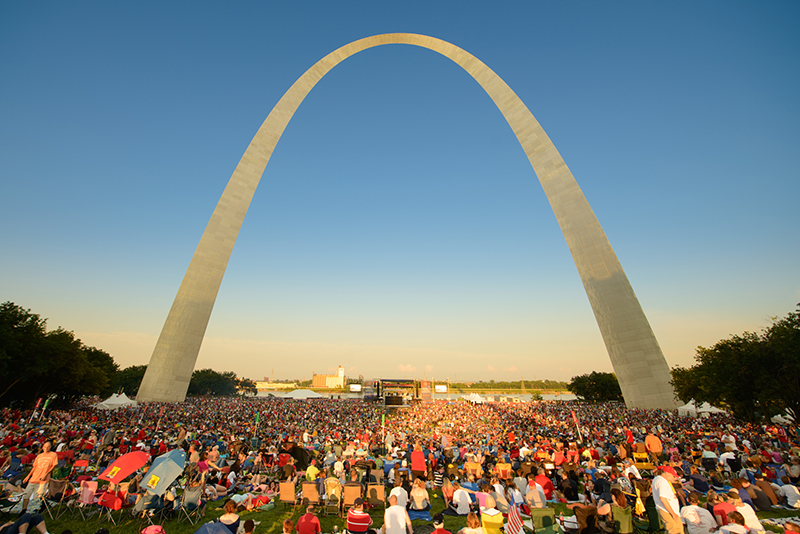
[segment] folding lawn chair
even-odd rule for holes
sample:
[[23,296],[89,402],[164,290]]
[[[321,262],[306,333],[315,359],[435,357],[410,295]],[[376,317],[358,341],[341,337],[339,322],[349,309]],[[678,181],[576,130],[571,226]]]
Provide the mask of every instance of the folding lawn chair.
[[294,508],[297,504],[297,498],[295,490],[295,484],[292,482],[281,482],[279,488],[280,486],[279,502],[284,504],[284,509],[290,505]]
[[57,519],[66,513],[69,502],[76,497],[74,490],[67,480],[59,480],[51,479],[48,484],[48,488],[43,501],[44,507],[51,519]]
[[206,504],[203,498],[202,486],[197,486],[189,487],[184,490],[177,513],[179,517],[179,522],[185,519],[194,525],[204,517]]

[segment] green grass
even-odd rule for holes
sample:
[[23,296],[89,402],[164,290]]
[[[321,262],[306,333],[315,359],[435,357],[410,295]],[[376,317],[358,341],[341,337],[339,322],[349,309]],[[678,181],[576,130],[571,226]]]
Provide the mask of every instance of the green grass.
[[[92,515],[86,522],[79,517],[63,517],[58,520],[50,520],[45,512],[45,521],[50,534],[60,534],[68,528],[75,534],[93,534],[100,528],[106,528],[113,534],[138,534],[139,523],[128,515],[116,526],[106,521],[99,524],[97,514]],[[247,519],[252,519],[258,523],[255,534],[281,534],[283,521],[291,518],[294,524],[305,512],[305,508],[299,505],[293,509],[278,504],[275,509],[267,511],[253,510],[240,513],[242,523]],[[221,508],[225,499],[211,503],[207,506],[204,520],[196,525],[192,525],[186,521],[180,522],[176,519],[170,519],[163,523],[166,534],[193,534],[199,527],[202,522],[212,521],[223,514]],[[334,516],[324,516],[318,507],[316,513],[320,521],[323,533],[331,533],[336,525],[340,533],[344,531],[345,519]],[[760,519],[800,516],[800,511],[786,510],[773,510],[756,513]],[[445,529],[455,534],[459,530],[466,525],[466,519],[462,517],[445,516]],[[444,505],[440,493],[431,492],[432,506],[431,515],[443,511]],[[373,526],[379,528],[383,523],[383,507],[378,507],[369,511],[373,521]],[[566,516],[573,515],[572,511],[566,508],[565,504],[556,503],[552,506],[556,511],[556,516],[562,513]],[[780,528],[764,525],[769,530],[780,533],[784,532]],[[412,522],[416,525],[426,524],[421,520]]]
[[[47,515],[43,513],[48,530],[52,534],[59,534],[68,528],[75,534],[92,534],[100,528],[107,528],[112,534],[137,534],[139,523],[128,515],[116,526],[107,521],[98,524],[97,514],[92,515],[87,521],[83,521],[80,516],[76,518],[67,516],[51,521]],[[273,510],[265,511],[256,510],[240,512],[241,522],[251,519],[259,523],[255,529],[256,534],[281,534],[283,521],[291,518],[294,524],[305,512],[305,507],[299,505],[293,509],[286,508],[279,503]],[[166,534],[193,534],[201,524],[191,525],[186,521],[180,522],[176,519],[170,519],[163,523]],[[332,533],[335,525],[341,534],[345,527],[345,519],[334,516],[324,516],[319,507],[316,512],[324,533]],[[222,515],[223,499],[208,504],[203,522],[212,521]],[[454,533],[466,525],[466,518],[445,516],[445,528]],[[443,510],[444,504],[439,494],[431,492],[432,504],[431,516]],[[380,527],[383,523],[383,507],[377,507],[369,511],[375,526]],[[420,520],[412,522],[416,525],[425,524],[425,521]]]

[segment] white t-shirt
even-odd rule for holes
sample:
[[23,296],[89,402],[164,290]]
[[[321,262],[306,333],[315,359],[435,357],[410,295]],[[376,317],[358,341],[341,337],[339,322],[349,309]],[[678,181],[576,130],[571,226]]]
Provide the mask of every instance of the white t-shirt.
[[680,514],[683,521],[687,525],[688,534],[708,534],[717,530],[718,526],[714,517],[707,509],[694,505],[687,505],[681,509]]
[[404,509],[407,505],[408,501],[408,494],[404,488],[399,486],[393,488],[390,493],[390,497],[393,495],[397,497],[398,505]]
[[780,487],[780,491],[781,495],[787,499],[787,504],[792,507],[796,508],[800,508],[800,493],[795,485],[787,484]]
[[470,512],[470,508],[471,500],[467,491],[460,488],[455,491],[453,498],[453,502],[456,506],[456,512],[460,515],[466,515]]
[[739,513],[741,513],[745,520],[745,526],[752,531],[764,531],[765,529],[761,524],[753,508],[747,503],[742,502],[742,506],[737,506],[736,509]]
[[384,514],[384,518],[385,534],[406,534],[406,520],[407,514],[406,509],[398,504],[387,508]]
[[[678,513],[680,509],[680,505],[671,483],[661,476],[654,477],[652,484],[652,488],[653,498],[657,508],[669,513]],[[668,501],[672,509],[671,511],[667,509],[661,499],[663,497]]]

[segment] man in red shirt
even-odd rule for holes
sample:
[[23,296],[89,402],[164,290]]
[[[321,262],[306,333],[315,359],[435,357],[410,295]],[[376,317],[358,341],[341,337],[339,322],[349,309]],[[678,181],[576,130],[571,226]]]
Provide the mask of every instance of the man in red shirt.
[[347,531],[353,534],[363,534],[367,532],[372,524],[372,520],[368,513],[364,512],[363,507],[363,499],[357,497],[354,502],[354,506],[348,510],[347,517]]
[[313,514],[313,505],[309,505],[306,510],[306,514],[300,517],[297,523],[296,528],[298,534],[321,534],[321,526],[318,518]]
[[545,468],[538,468],[537,472],[537,476],[535,478],[536,482],[541,485],[544,491],[545,497],[548,501],[553,499],[554,487],[551,480],[545,475]]

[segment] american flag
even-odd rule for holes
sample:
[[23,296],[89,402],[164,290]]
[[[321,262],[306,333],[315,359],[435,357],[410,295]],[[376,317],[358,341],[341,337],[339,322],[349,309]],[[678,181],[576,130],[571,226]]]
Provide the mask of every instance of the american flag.
[[519,508],[520,504],[514,504],[510,509],[508,515],[508,522],[506,532],[508,534],[524,534],[523,529],[523,521],[520,512]]

